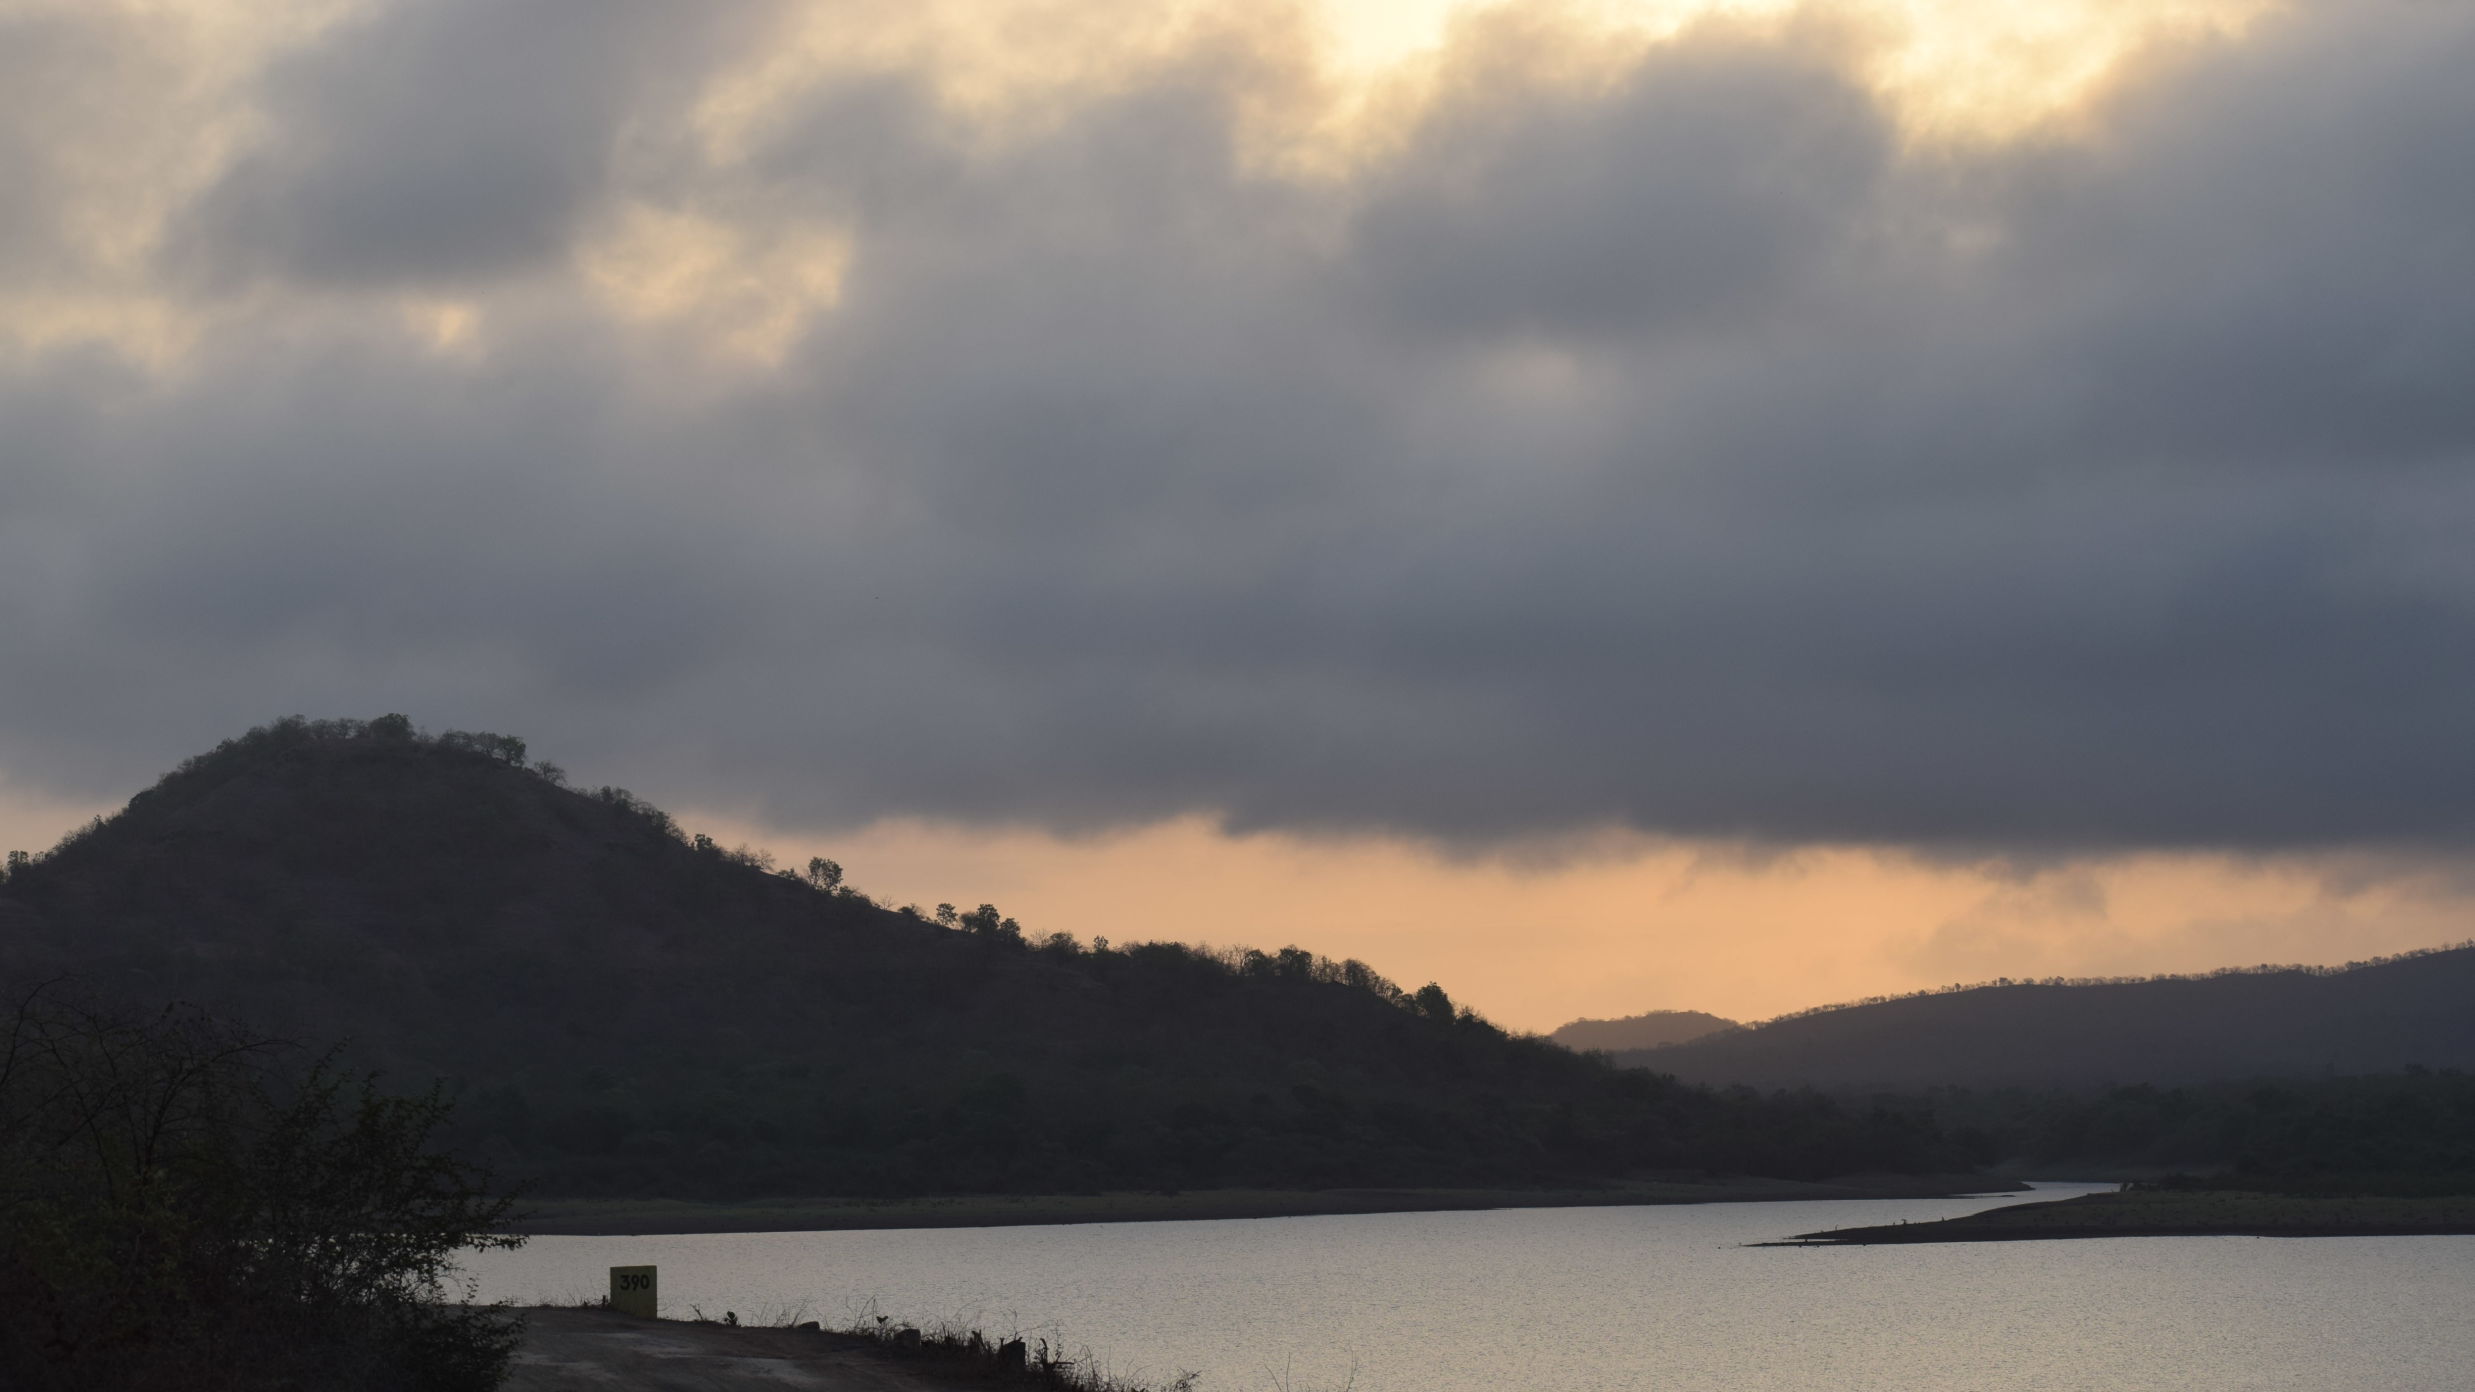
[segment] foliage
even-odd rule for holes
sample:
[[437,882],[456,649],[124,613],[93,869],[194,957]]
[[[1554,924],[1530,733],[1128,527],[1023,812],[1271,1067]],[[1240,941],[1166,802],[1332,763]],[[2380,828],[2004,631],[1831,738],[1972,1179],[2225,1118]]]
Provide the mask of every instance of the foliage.
[[1368,967],[1305,952],[1094,942],[1029,931],[991,905],[927,917],[881,908],[821,857],[800,873],[684,833],[669,816],[623,790],[573,791],[511,757],[499,736],[425,736],[369,722],[277,722],[191,761],[0,888],[0,971],[70,971],[128,990],[175,975],[197,999],[306,1037],[352,1037],[364,1064],[462,1085],[453,1139],[546,1194],[683,1198],[1063,1192],[1153,1188],[1562,1185],[1677,1170],[1815,1178],[1858,1170],[1958,1169],[1967,1156],[1913,1112],[1851,1109],[1811,1095],[1718,1094],[1505,1033],[1431,985],[1408,993]]
[[2475,1179],[2475,1076],[2453,1069],[2410,1068],[2399,1072],[2347,1077],[2234,1081],[2170,1088],[2144,1084],[2100,1089],[1935,1090],[1899,1104],[1933,1112],[2017,1166],[2050,1173],[2200,1169],[2222,1172],[2231,1183],[2286,1192],[2460,1192]]
[[1617,1060],[1700,1081],[1817,1086],[1836,1090],[1909,1089],[1938,1086],[2087,1088],[2119,1083],[2189,1084],[2268,1076],[2312,1077],[2392,1072],[2411,1064],[2475,1068],[2475,947],[2463,944],[2328,968],[2274,967],[2232,969],[2199,976],[2007,981],[1805,1012],[1667,1047],[1619,1054]]
[[2051,975],[2040,978],[1999,977],[1973,982],[1957,982],[1903,993],[1877,994],[1783,1013],[1753,1028],[1893,1003],[2011,988],[2058,987],[2145,986],[2267,976],[2336,977],[2370,968],[2407,963],[2475,947],[2475,938],[2336,964],[2266,963],[2220,967],[2205,972],[2138,975]]
[[1744,1028],[1734,1021],[1699,1011],[1660,1010],[1621,1019],[1579,1019],[1558,1028],[1548,1037],[1572,1050],[1612,1052],[1655,1048],[1705,1037],[1723,1031]]
[[442,1302],[456,1252],[516,1241],[486,1235],[507,1213],[470,1169],[427,1146],[447,1109],[439,1096],[391,1097],[317,1059],[299,1067],[290,1050],[183,1009],[139,1023],[61,1001],[55,988],[28,995],[11,1019],[0,1064],[0,1385],[28,1389],[402,1389],[406,1392],[477,1392],[497,1385],[516,1334],[492,1311]]
[[941,1381],[957,1384],[1051,1390],[1055,1392],[1193,1392],[1200,1375],[1186,1371],[1159,1385],[1109,1374],[1086,1348],[1070,1357],[1062,1339],[1018,1333],[1004,1338],[953,1323],[933,1323],[925,1327],[896,1322],[883,1315],[864,1315],[836,1329],[836,1334],[868,1340],[879,1352],[932,1367]]

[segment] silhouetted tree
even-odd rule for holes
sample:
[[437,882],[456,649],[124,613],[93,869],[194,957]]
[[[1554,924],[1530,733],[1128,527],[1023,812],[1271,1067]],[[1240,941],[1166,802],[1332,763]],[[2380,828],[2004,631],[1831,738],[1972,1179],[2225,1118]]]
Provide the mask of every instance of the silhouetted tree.
[[974,910],[960,915],[958,921],[961,928],[977,935],[1018,941],[1022,937],[1020,924],[1014,919],[1002,917],[993,904],[983,903]]
[[0,1052],[0,1386],[37,1392],[202,1392],[333,1387],[413,1392],[485,1392],[501,1379],[517,1330],[497,1311],[445,1302],[456,1252],[518,1242],[488,1235],[508,1211],[470,1168],[428,1147],[448,1108],[438,1095],[391,1098],[319,1061],[287,1070],[298,1052],[181,1009],[138,1023],[36,992],[17,1005]]
[[[697,1196],[1069,1191],[1084,1188],[1533,1184],[1687,1167],[1812,1178],[1859,1169],[1950,1169],[1950,1149],[1929,1131],[1884,1127],[1826,1104],[1713,1094],[1504,1033],[1431,987],[1414,997],[1361,963],[1334,963],[1294,945],[1271,953],[1022,936],[1020,924],[981,904],[968,934],[931,931],[917,906],[882,909],[818,863],[797,879],[763,872],[764,858],[693,841],[657,808],[617,787],[575,793],[497,757],[477,734],[375,738],[365,722],[284,720],[202,754],[0,886],[0,969],[75,970],[124,988],[174,980],[195,1000],[324,1036],[352,1032],[363,1057],[401,1073],[473,1079],[472,1103],[448,1120],[458,1144],[554,1194]],[[1003,1108],[964,1102],[999,1068],[1020,1086]]]

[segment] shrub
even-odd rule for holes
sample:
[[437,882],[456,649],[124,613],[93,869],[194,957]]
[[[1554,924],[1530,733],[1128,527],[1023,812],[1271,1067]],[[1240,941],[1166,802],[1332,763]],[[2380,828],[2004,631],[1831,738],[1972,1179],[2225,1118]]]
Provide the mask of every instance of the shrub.
[[513,1246],[519,1239],[489,1235],[508,1210],[471,1168],[428,1147],[449,1106],[439,1095],[393,1097],[287,1045],[253,1037],[188,1009],[136,1022],[38,990],[17,1006],[0,1050],[0,1386],[38,1392],[155,1392],[349,1387],[377,1392],[482,1392],[499,1384],[519,1330],[502,1312],[447,1300],[455,1253],[468,1248]]

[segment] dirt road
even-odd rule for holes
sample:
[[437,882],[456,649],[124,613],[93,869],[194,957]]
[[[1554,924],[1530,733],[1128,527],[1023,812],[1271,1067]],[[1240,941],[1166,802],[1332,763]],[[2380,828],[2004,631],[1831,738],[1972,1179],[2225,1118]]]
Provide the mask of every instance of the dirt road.
[[860,1340],[810,1331],[744,1328],[641,1319],[597,1309],[536,1308],[525,1311],[527,1331],[504,1392],[796,1392],[954,1392],[955,1384],[928,1380]]

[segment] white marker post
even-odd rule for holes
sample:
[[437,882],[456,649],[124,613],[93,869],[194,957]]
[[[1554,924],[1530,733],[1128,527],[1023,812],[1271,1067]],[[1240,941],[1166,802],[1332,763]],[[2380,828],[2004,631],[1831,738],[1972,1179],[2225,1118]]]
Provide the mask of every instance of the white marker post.
[[609,1303],[611,1308],[621,1313],[648,1319],[658,1318],[657,1266],[639,1266],[615,1266],[610,1269],[610,1286]]

